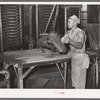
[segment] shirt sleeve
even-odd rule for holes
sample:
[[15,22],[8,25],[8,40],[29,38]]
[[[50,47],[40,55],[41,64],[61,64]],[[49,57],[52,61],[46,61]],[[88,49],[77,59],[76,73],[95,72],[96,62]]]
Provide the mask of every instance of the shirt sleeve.
[[84,32],[81,31],[76,34],[77,36],[75,37],[78,37],[74,40],[77,42],[79,42],[83,43],[85,39],[85,35]]

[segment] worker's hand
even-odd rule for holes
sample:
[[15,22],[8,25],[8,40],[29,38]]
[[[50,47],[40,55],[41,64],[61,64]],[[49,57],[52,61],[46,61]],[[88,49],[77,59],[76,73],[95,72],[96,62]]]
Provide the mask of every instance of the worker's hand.
[[61,37],[61,42],[64,43],[69,43],[69,37],[68,39],[69,35],[69,31],[68,30],[62,38]]
[[65,36],[61,38],[61,42],[64,43],[69,43],[69,38],[66,36]]

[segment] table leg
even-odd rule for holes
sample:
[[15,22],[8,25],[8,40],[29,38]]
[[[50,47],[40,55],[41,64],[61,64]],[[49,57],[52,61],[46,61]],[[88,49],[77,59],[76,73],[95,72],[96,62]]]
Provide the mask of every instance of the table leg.
[[96,61],[93,65],[92,71],[93,79],[93,88],[95,88],[96,75]]
[[67,82],[67,62],[64,62],[64,90],[66,88]]
[[18,68],[18,78],[19,76],[18,81],[18,88],[23,88],[23,69],[22,68]]
[[96,57],[96,63],[95,61],[96,65],[96,87],[98,87],[98,85],[99,73],[98,62],[99,64],[98,57]]

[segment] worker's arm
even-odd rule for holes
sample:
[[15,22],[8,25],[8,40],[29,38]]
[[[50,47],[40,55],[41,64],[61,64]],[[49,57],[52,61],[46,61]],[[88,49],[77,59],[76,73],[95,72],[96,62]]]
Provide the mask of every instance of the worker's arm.
[[81,49],[83,46],[85,40],[85,36],[83,32],[79,32],[77,38],[77,40],[72,40],[69,36],[69,44],[73,46],[78,49]]

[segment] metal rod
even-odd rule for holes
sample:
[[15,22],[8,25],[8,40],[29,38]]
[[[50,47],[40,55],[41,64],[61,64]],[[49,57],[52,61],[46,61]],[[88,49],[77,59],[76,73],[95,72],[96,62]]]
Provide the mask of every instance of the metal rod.
[[33,71],[31,70],[35,68],[35,66],[30,67],[23,75],[23,78],[25,78],[27,74],[31,71]]
[[92,72],[93,76],[93,88],[95,88],[95,82],[96,74],[95,76],[96,67],[95,69],[96,65],[94,63],[93,66],[93,74]]
[[51,19],[56,6],[55,4],[52,10],[49,18],[45,29],[44,32],[45,33],[46,32],[49,25]]
[[65,34],[67,30],[67,7],[65,5]]
[[1,35],[0,33],[1,43],[1,53],[3,53],[3,41],[2,28],[2,22],[1,18],[2,20],[1,15],[1,5],[0,7],[0,31]]
[[32,49],[33,48],[32,37],[32,6],[33,8],[32,4],[29,8],[29,49]]
[[96,87],[98,87],[98,84],[99,74],[98,61],[98,59],[100,58],[96,57],[96,63],[95,61],[96,65]]
[[23,87],[23,68],[18,68],[18,76],[19,74],[18,78],[19,76],[18,81],[18,86],[21,90]]
[[98,4],[99,16],[99,46],[100,44],[100,6]]
[[54,26],[53,30],[54,32],[56,27],[57,21],[59,10],[59,5],[57,5],[56,10],[56,12],[54,22]]
[[66,83],[67,79],[67,62],[64,62],[64,88],[65,90],[67,83],[66,85],[67,81]]
[[60,69],[58,64],[56,64],[57,67],[63,80],[64,80],[65,82],[64,77]]
[[36,5],[36,38],[37,48],[38,46],[38,42],[37,42],[39,37],[39,33],[38,30],[39,32],[38,27],[38,16],[39,18],[38,13],[38,5]]
[[18,78],[18,73],[15,66],[13,66],[14,70],[16,74],[17,80]]
[[[22,32],[22,12],[21,14],[22,10],[21,4],[20,6],[19,4],[19,8],[20,20],[20,40],[22,45],[22,35],[23,37]],[[21,49],[22,51],[22,47],[21,45]]]

